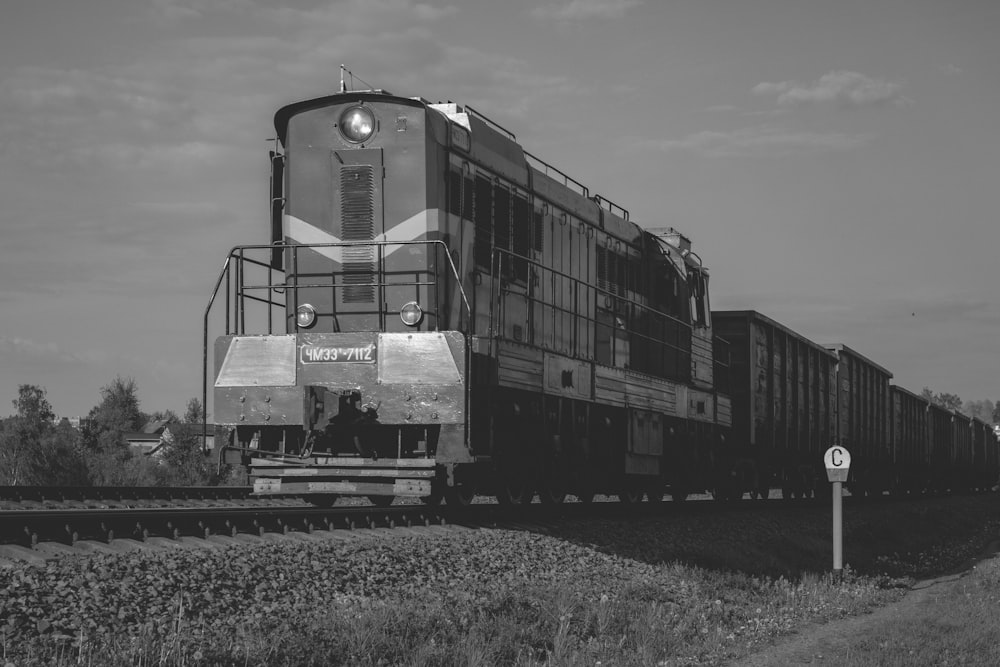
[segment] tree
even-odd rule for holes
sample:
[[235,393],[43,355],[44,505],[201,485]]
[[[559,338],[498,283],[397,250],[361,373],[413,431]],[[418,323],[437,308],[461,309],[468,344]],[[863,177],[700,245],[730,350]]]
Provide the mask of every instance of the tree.
[[83,444],[88,453],[92,482],[97,485],[151,485],[157,483],[159,474],[157,463],[144,456],[131,451],[125,438],[126,433],[140,430],[149,419],[140,409],[136,382],[131,378],[119,377],[101,389],[101,402],[90,411],[83,429]]
[[43,388],[27,384],[19,386],[18,398],[13,403],[17,413],[4,421],[0,439],[0,484],[49,486],[88,485],[89,479],[87,463],[79,446],[80,436],[67,420],[63,420],[57,425],[53,425],[54,413]]
[[18,398],[12,402],[16,410],[16,418],[22,420],[23,426],[33,433],[39,435],[52,425],[55,415],[47,398],[45,389],[34,385],[22,384],[19,388]]
[[168,410],[154,412],[148,416],[147,423],[151,421],[160,421],[169,423],[181,421],[180,419],[174,411],[167,409]]
[[924,387],[921,393],[921,397],[932,403],[950,411],[954,411],[963,412],[963,403],[961,398],[957,395],[949,393],[940,393],[936,394],[931,391],[928,387]]
[[201,401],[197,397],[193,397],[188,401],[184,415],[183,422],[190,424],[199,424],[203,423],[203,407]]
[[993,415],[995,407],[993,402],[989,400],[973,401],[965,401],[963,413],[973,418],[977,418],[988,423],[992,423],[993,419]]
[[19,385],[18,398],[12,402],[16,413],[4,421],[3,433],[0,439],[0,483],[11,485],[26,484],[34,484],[37,477],[34,470],[37,466],[36,458],[42,437],[53,428],[54,413],[46,395],[45,389],[34,385],[23,384]]
[[1000,400],[995,402],[995,406],[992,415],[992,422],[995,424],[1000,424]]
[[187,402],[183,423],[169,425],[170,439],[164,448],[163,459],[166,466],[167,483],[174,485],[204,485],[213,481],[215,474],[213,462],[202,450],[202,405],[199,399],[193,398]]
[[133,378],[122,378],[118,375],[113,382],[101,389],[102,402],[90,410],[83,431],[83,440],[85,447],[92,451],[108,451],[117,452],[127,447],[124,437],[125,433],[139,431],[148,420],[148,416],[140,411],[136,384]]
[[91,482],[88,462],[82,447],[80,432],[65,419],[51,429],[41,438],[31,469],[32,479],[25,481],[29,484],[55,486],[89,486]]

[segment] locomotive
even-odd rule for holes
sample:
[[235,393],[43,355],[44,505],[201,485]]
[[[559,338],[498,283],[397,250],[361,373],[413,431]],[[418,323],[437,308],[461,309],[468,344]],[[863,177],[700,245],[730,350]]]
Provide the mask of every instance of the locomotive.
[[684,235],[672,229],[646,230],[630,221],[628,212],[523,149],[514,135],[471,108],[372,91],[340,93],[283,107],[275,114],[276,148],[272,153],[271,244],[233,248],[215,290],[226,284],[225,331],[214,341],[214,421],[229,433],[227,449],[248,462],[256,494],[299,494],[323,504],[341,495],[367,496],[380,505],[402,496],[464,504],[481,492],[510,504],[529,502],[536,492],[545,502],[561,502],[569,492],[586,501],[596,493],[617,494],[626,502],[701,489],[724,451],[731,401],[716,379],[725,373],[725,344],[712,334],[708,271]]
[[[855,453],[851,488],[865,492],[988,487],[997,477],[997,439],[987,425],[940,409],[889,383],[891,373],[848,347],[819,345],[755,311],[712,312],[708,270],[686,236],[672,228],[642,228],[619,206],[522,148],[515,135],[468,106],[397,96],[381,90],[343,91],[285,106],[274,115],[277,135],[271,157],[271,243],[235,247],[228,256],[205,314],[205,382],[213,388],[215,422],[224,432],[223,458],[248,466],[256,495],[293,494],[325,506],[340,496],[365,496],[381,507],[401,496],[464,506],[480,493],[507,504],[562,502],[569,493],[587,503],[597,494],[616,495],[627,504],[710,490],[718,499],[767,494],[776,485],[786,498],[813,496],[824,483],[820,456],[836,443]],[[222,312],[222,333],[215,339],[209,379],[209,318]]]

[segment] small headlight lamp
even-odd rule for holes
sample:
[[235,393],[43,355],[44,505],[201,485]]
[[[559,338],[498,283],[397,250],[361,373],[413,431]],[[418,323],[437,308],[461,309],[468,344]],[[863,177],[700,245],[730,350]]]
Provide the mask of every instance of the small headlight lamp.
[[362,106],[354,106],[347,109],[341,114],[338,125],[343,136],[352,143],[362,143],[371,138],[375,129],[375,121],[374,116],[370,109]]
[[316,317],[316,312],[313,306],[309,304],[303,304],[298,307],[296,313],[296,322],[298,327],[303,328],[311,327],[315,323]]
[[411,301],[402,306],[400,312],[400,316],[403,323],[408,326],[413,327],[417,326],[421,322],[423,315],[422,310],[416,301]]

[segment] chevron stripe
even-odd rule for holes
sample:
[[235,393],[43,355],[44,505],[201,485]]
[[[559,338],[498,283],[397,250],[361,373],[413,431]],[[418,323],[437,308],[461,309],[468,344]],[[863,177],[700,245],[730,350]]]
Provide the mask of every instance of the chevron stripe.
[[[375,243],[418,240],[439,229],[439,219],[440,211],[436,209],[426,209],[397,224],[385,233],[377,235],[373,240]],[[334,235],[294,216],[286,214],[283,217],[283,235],[292,243],[308,245],[345,242]],[[343,261],[343,248],[333,247],[316,247],[314,251],[338,263]],[[404,246],[390,246],[385,249],[385,256],[389,256]]]

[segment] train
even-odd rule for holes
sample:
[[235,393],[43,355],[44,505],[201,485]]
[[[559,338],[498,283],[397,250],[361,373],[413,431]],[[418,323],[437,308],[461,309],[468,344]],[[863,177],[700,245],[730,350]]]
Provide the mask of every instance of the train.
[[854,456],[849,486],[855,494],[991,489],[999,474],[997,437],[987,424],[940,408],[891,383],[892,373],[845,345],[820,345],[755,311],[712,311],[708,269],[687,235],[668,226],[639,226],[626,209],[525,150],[514,134],[469,106],[344,87],[338,93],[286,105],[275,113],[271,169],[269,242],[236,246],[229,252],[205,312],[205,406],[210,388],[223,461],[246,467],[256,495],[297,495],[322,507],[342,496],[361,496],[382,507],[401,497],[460,506],[487,495],[506,505],[615,496],[625,504],[709,492],[717,498],[766,497],[777,487],[787,499],[816,495],[825,484],[821,454],[835,443]]

